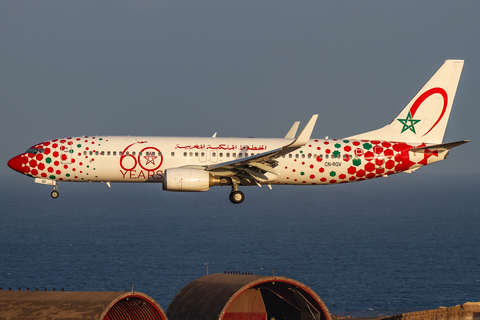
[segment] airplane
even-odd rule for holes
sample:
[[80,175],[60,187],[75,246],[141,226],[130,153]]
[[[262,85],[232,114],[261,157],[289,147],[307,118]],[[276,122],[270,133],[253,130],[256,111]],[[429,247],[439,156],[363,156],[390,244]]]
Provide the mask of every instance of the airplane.
[[328,185],[353,182],[388,176],[401,172],[410,173],[426,165],[444,160],[451,149],[470,141],[466,140],[442,143],[463,66],[464,60],[447,60],[406,106],[389,124],[379,129],[339,139],[310,139],[318,116],[314,114],[297,137],[299,122],[295,122],[284,138],[230,138],[210,137],[176,137],[84,136],[50,140],[36,144],[23,153],[7,161],[10,168],[35,179],[36,183],[53,186],[51,198],[59,198],[58,182],[104,182],[110,187],[112,182],[140,182],[163,183],[163,191],[198,192],[207,191],[213,186],[231,186],[230,201],[235,204],[243,203],[245,196],[238,186],[259,186],[266,185],[271,189],[273,185]]

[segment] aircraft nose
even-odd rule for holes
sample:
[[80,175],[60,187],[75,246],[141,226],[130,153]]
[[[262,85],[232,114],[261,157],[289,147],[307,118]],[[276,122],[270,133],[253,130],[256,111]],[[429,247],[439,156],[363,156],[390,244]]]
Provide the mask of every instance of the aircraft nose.
[[14,157],[8,161],[8,166],[12,169],[18,172],[23,173],[24,173],[23,165],[21,157],[21,155],[19,155]]

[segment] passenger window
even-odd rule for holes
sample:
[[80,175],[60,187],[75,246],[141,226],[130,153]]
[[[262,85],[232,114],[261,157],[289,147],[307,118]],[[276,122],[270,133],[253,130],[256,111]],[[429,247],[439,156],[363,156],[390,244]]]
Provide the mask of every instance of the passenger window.
[[329,159],[329,155],[327,155],[329,154],[325,155],[325,159]]
[[187,157],[187,152],[184,152],[183,156],[186,157]]
[[212,154],[212,157],[216,157],[216,153],[214,151]]
[[226,157],[230,157],[230,153],[226,153]]
[[245,157],[248,157],[248,153],[245,153]]
[[113,156],[116,156],[116,151],[113,151]]
[[292,158],[292,154],[290,152],[289,157],[290,158]]
[[175,152],[171,152],[171,156],[174,157],[175,156]]
[[95,155],[97,155],[98,157],[99,154],[98,150],[97,152],[96,150]]
[[142,156],[142,152],[139,152],[139,156]]
[[205,153],[203,151],[201,154],[201,157],[204,157],[205,155]]
[[305,154],[302,154],[302,158],[305,158]]
[[309,160],[311,157],[312,159],[312,154],[310,152],[308,155]]
[[132,152],[132,155],[135,156],[136,154],[136,152]]
[[121,150],[119,153],[119,156],[122,156],[123,152]]
[[110,156],[111,154],[111,152],[109,151],[107,151],[107,156]]
[[103,156],[105,153],[104,151],[101,151],[100,154],[101,155]]
[[235,158],[236,157],[236,153],[233,153],[232,156],[233,157]]
[[242,157],[242,153],[239,153],[239,157],[241,158]]
[[93,155],[93,151],[91,151],[90,150],[89,155]]
[[195,157],[198,157],[199,153],[197,152],[195,152]]
[[218,156],[223,157],[223,153],[222,152],[218,154],[220,155]]
[[189,154],[190,157],[193,157],[193,153],[191,151]]
[[299,154],[296,154],[295,157],[298,158],[299,158]]
[[84,150],[83,155],[87,155],[87,151],[85,151]]

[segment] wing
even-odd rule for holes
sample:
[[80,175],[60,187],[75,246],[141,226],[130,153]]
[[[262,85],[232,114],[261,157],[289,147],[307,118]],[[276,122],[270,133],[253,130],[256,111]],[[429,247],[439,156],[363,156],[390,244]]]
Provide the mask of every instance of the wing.
[[274,169],[279,163],[275,159],[292,152],[304,146],[309,140],[315,125],[318,115],[313,115],[298,137],[291,143],[282,147],[255,155],[227,162],[224,162],[207,166],[205,170],[210,172],[215,175],[222,176],[228,176],[232,177],[237,175],[240,178],[253,179],[256,183],[268,181],[268,177],[264,173],[280,174]]

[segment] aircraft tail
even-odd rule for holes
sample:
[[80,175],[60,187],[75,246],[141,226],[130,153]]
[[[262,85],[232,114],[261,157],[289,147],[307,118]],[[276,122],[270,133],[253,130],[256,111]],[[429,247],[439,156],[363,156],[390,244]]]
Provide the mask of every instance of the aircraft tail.
[[464,60],[446,60],[438,70],[392,122],[384,127],[376,130],[349,137],[347,139],[385,140],[403,142],[442,144],[443,139],[455,95],[462,70],[464,64]]

